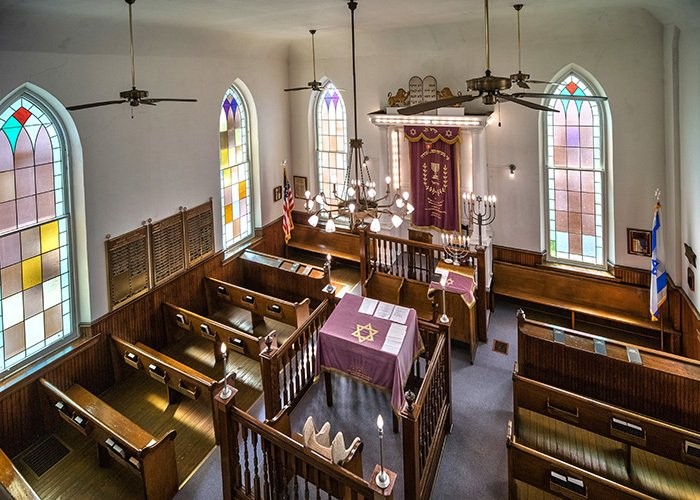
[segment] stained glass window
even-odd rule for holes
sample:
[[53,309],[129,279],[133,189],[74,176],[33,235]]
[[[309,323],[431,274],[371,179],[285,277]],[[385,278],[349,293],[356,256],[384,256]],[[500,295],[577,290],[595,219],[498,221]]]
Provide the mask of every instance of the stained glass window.
[[343,186],[347,168],[347,155],[348,141],[346,121],[346,111],[344,102],[337,88],[329,81],[319,94],[316,103],[316,140],[318,179],[320,190],[330,197],[335,182],[339,189]]
[[70,217],[67,196],[63,136],[59,125],[39,100],[32,95],[24,94],[0,111],[0,373],[12,368],[60,340],[74,335],[71,307]]
[[[557,109],[559,113],[549,112],[544,114],[545,128],[546,202],[547,206],[548,256],[550,260],[603,268],[605,264],[604,192],[605,188],[604,129],[603,109],[598,101],[550,99],[548,105]],[[575,73],[571,73],[562,80],[554,93],[574,96],[592,95],[591,86]]]
[[220,179],[222,202],[222,216],[224,249],[253,236],[252,196],[250,150],[249,140],[250,136],[249,121],[244,99],[235,87],[231,86],[225,94],[220,112]]

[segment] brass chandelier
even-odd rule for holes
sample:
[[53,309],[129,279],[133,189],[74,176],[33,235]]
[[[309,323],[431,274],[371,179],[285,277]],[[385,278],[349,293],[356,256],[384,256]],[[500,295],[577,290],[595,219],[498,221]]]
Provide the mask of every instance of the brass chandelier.
[[[315,227],[325,217],[325,232],[332,232],[336,230],[336,219],[341,218],[347,219],[350,229],[354,231],[368,227],[371,232],[381,231],[381,217],[389,217],[394,228],[398,228],[407,216],[413,212],[414,208],[408,201],[409,192],[401,193],[398,188],[391,194],[391,177],[386,177],[386,188],[383,194],[378,194],[376,183],[372,180],[367,163],[368,157],[364,155],[362,139],[358,138],[357,129],[357,96],[355,46],[355,31],[354,14],[357,7],[357,0],[350,0],[347,5],[351,13],[353,104],[354,120],[354,138],[349,141],[350,148],[347,167],[340,192],[333,180],[332,194],[321,192],[312,197],[310,190],[305,192],[305,209],[310,215],[308,221],[310,225]],[[351,179],[351,172],[355,175]]]

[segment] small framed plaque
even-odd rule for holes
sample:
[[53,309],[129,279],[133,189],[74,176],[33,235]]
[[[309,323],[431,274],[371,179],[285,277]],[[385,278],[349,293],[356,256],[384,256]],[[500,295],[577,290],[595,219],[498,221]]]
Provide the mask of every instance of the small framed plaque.
[[650,257],[651,255],[651,231],[639,229],[627,228],[627,250],[628,254]]
[[294,192],[294,197],[297,198],[301,198],[301,199],[305,198],[305,193],[308,189],[307,177],[302,176],[298,176],[294,175],[293,178],[294,186],[293,184]]

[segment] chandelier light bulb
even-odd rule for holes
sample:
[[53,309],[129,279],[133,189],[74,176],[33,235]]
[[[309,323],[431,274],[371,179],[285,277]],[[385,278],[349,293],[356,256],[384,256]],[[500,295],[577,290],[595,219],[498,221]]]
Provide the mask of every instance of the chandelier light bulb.
[[325,231],[329,233],[332,233],[336,231],[336,229],[334,221],[332,218],[329,218],[326,223],[325,227]]
[[309,211],[313,209],[314,205],[314,201],[310,199],[309,198],[306,202],[306,207]]
[[393,226],[396,228],[400,227],[403,221],[403,219],[399,216],[395,214],[391,218]]
[[404,204],[404,200],[400,197],[396,199],[395,203],[398,208],[403,208]]
[[319,205],[323,203],[323,196],[320,192],[315,198],[316,201]]
[[414,211],[414,207],[409,203],[406,204],[407,213],[410,214]]
[[309,217],[308,222],[312,227],[316,227],[319,221],[319,217],[318,216],[314,214]]
[[385,181],[388,186],[391,182],[391,178],[390,176],[386,176]]
[[354,203],[350,203],[348,206],[350,213],[354,213],[356,208],[355,204]]
[[462,196],[463,200],[465,200],[466,202],[467,198],[467,193],[465,192],[461,194],[463,195]]
[[[348,196],[352,197],[355,196],[355,190],[353,186],[349,187],[347,191],[348,195]],[[354,182],[353,180],[353,184],[354,186]]]
[[308,191],[305,191],[304,195],[307,200],[311,198],[311,192],[307,190]]
[[369,187],[371,188],[367,191],[368,197],[374,199],[376,195],[376,190],[373,188],[375,187]]
[[379,233],[381,229],[381,225],[379,219],[375,217],[372,221],[370,225],[370,231],[377,233]]
[[402,194],[403,199],[407,201],[409,198],[409,193],[406,191],[405,190]]

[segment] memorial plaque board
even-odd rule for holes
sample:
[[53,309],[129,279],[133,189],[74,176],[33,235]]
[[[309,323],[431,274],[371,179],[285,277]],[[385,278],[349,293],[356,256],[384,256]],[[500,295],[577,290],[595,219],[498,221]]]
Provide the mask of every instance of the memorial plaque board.
[[208,202],[188,210],[185,213],[185,237],[186,245],[187,265],[189,268],[214,253],[214,230],[212,201],[210,199]]
[[125,234],[105,241],[108,279],[109,303],[111,310],[147,292],[150,287],[149,256],[147,228],[144,226]]
[[155,286],[184,271],[186,267],[185,255],[184,232],[182,214],[178,213],[155,223],[149,225],[151,233],[151,254],[153,266],[153,281]]

